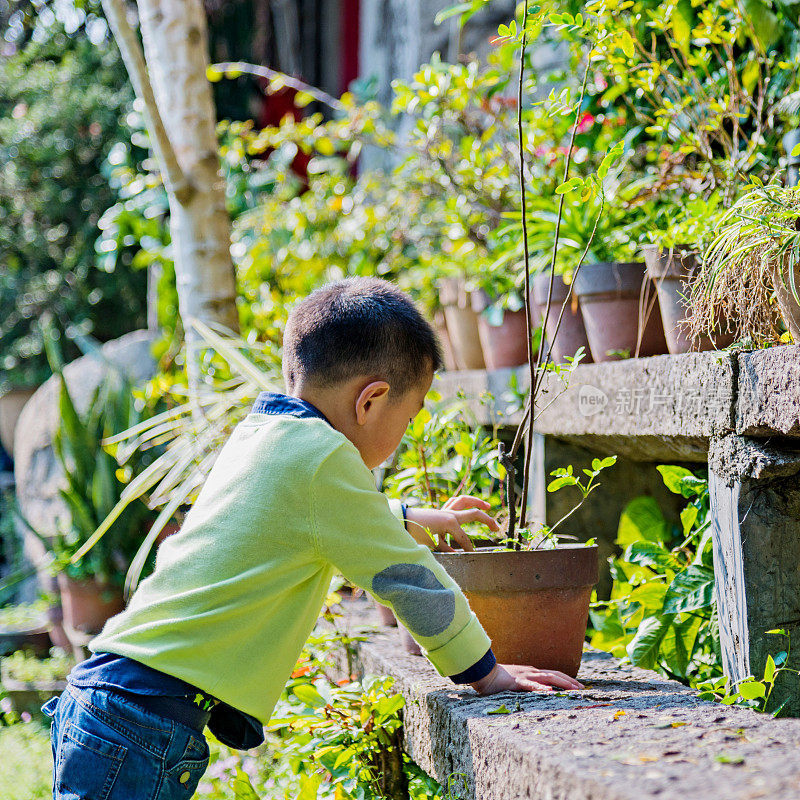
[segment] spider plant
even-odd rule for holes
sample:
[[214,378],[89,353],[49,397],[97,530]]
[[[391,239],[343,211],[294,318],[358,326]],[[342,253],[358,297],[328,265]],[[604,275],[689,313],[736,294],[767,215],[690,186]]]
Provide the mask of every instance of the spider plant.
[[136,453],[162,447],[164,451],[143,471],[134,477],[122,492],[118,502],[72,559],[75,563],[101,540],[129,505],[140,498],[144,499],[150,508],[159,510],[158,516],[135,554],[125,580],[125,593],[130,594],[137,585],[148,556],[160,533],[181,507],[193,501],[215,461],[220,449],[237,423],[246,416],[254,400],[262,390],[281,391],[282,383],[276,359],[271,359],[268,366],[259,366],[253,357],[260,348],[242,340],[228,337],[222,332],[193,319],[192,324],[208,348],[205,374],[196,392],[177,382],[165,392],[175,406],[105,440],[103,444],[122,466]]
[[781,326],[787,328],[795,342],[800,342],[800,305],[798,301],[798,284],[800,280],[800,189],[756,183],[721,217],[718,234],[704,254],[702,272],[691,289],[689,322],[694,337],[716,329],[720,320],[730,319],[738,339],[759,347],[786,341]]

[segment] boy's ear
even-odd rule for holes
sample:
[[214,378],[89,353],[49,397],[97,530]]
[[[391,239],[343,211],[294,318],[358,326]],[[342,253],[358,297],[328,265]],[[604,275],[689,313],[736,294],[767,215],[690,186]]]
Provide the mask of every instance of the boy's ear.
[[356,401],[355,411],[357,424],[364,425],[366,421],[368,413],[374,409],[376,403],[386,402],[390,386],[386,381],[373,381],[363,388]]

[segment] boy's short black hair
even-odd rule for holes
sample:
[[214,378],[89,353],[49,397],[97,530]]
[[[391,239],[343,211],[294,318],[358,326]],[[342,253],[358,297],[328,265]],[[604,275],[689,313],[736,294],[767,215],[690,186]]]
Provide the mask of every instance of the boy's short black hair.
[[397,400],[426,376],[442,367],[442,356],[436,334],[409,297],[391,283],[377,278],[349,278],[329,284],[315,291],[295,306],[289,316],[284,336],[283,371],[288,392],[299,382],[328,387],[361,375],[386,380],[390,385],[390,396]]

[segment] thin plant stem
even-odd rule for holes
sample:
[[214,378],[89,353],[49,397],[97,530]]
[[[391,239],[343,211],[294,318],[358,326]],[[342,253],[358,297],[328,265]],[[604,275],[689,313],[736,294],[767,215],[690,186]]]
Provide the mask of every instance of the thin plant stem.
[[[527,38],[528,0],[525,0],[522,19],[522,36],[520,48],[517,119],[519,155],[519,180],[521,199],[524,268],[524,303],[525,307],[527,358],[531,376],[531,386],[533,386],[534,361],[533,356],[530,277],[530,263],[528,242],[526,182],[525,177],[525,145],[523,127],[523,95]],[[516,496],[513,474],[508,473],[508,490],[509,518],[507,538],[512,541],[515,550],[520,550],[521,542],[516,531]],[[527,489],[527,484],[523,483],[522,493],[524,509]]]
[[[541,385],[541,379],[544,372],[543,360],[545,356],[544,337],[539,342],[537,365],[529,356],[531,411],[527,426],[527,441],[524,453],[523,486],[521,502],[520,523],[524,528],[526,524],[528,491],[533,447],[533,420],[537,395]],[[558,247],[566,193],[560,195],[549,274],[547,302],[544,317],[545,323],[549,316],[552,303],[552,293],[557,260]],[[575,118],[572,128],[566,158],[562,183],[566,182],[569,177],[575,138],[581,117],[581,109],[586,89],[591,61],[587,58],[580,94],[575,109]],[[526,306],[530,306],[530,285],[526,282]],[[523,204],[523,223],[525,220],[525,210]],[[557,330],[553,333],[553,339],[557,334]],[[526,262],[526,278],[528,271]]]

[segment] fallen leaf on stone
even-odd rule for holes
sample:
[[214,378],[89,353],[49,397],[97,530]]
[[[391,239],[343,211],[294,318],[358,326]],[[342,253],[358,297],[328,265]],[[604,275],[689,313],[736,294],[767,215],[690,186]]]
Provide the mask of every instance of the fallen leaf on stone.
[[745,761],[744,757],[740,756],[729,756],[723,753],[715,756],[714,760],[719,763],[725,764],[740,765],[744,763]]
[[487,710],[487,715],[500,714],[508,714],[512,713],[510,709],[508,709],[504,703],[498,707],[494,709]]
[[613,716],[613,720],[611,721],[616,721],[626,714],[625,710],[620,709],[615,712]]

